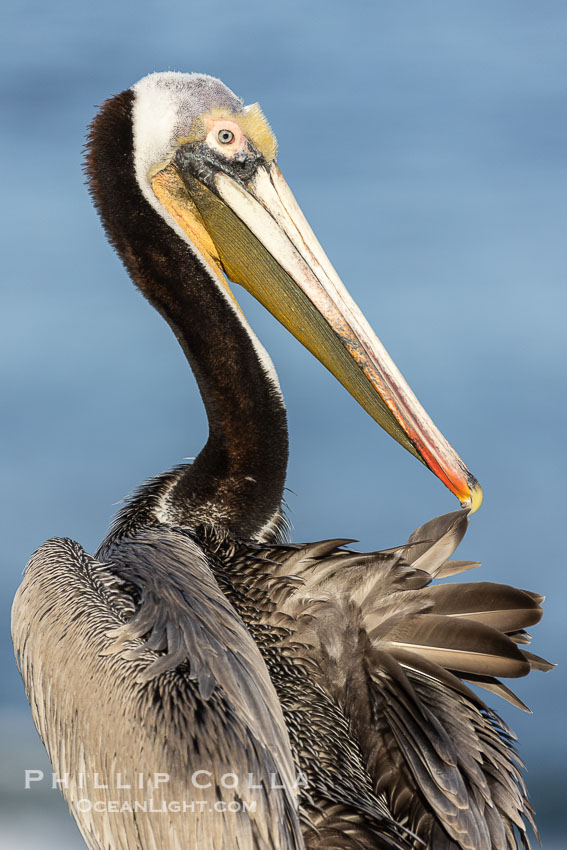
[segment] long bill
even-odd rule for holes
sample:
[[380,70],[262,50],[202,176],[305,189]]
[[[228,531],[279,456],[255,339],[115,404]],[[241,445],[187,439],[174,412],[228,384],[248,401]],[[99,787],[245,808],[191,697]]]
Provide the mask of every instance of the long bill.
[[[243,286],[255,297],[328,368],[367,412],[399,443],[427,466],[472,513],[482,503],[482,491],[479,484],[427,414],[339,278],[312,231],[276,164],[260,164],[251,180],[245,182],[223,171],[216,172],[209,186],[187,173],[174,175],[175,166],[171,165],[153,180],[154,191],[164,200],[164,178],[177,184],[175,191],[167,190],[167,206],[192,240],[197,243],[218,277],[223,271],[230,280]],[[179,186],[182,181],[185,191],[186,210],[179,211],[184,202]]]

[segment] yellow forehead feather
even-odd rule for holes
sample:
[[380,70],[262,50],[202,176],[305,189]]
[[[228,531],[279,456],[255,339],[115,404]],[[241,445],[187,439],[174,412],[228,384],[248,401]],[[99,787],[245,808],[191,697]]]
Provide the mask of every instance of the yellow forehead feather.
[[242,112],[234,116],[234,119],[239,125],[247,137],[268,162],[275,160],[277,153],[277,141],[266,118],[257,102],[244,108]]

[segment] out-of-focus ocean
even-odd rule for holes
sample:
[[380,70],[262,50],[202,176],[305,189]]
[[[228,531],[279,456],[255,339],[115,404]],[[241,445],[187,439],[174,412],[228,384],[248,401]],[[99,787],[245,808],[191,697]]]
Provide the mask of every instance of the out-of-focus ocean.
[[[546,616],[535,632],[534,652],[565,662],[565,478],[567,255],[567,6],[559,0],[536,3],[519,0],[407,3],[319,0],[208,2],[24,0],[5,6],[0,49],[2,116],[2,289],[0,374],[2,398],[2,621],[2,800],[5,805],[0,848],[81,848],[81,840],[56,791],[23,788],[24,768],[48,767],[31,721],[9,642],[9,606],[27,559],[48,536],[71,536],[92,552],[103,536],[119,500],[141,481],[198,452],[206,436],[206,424],[193,379],[169,329],[133,288],[107,244],[83,183],[81,160],[85,129],[97,104],[153,70],[203,71],[220,77],[247,102],[259,101],[280,140],[279,164],[334,265],[429,412],[485,488],[485,500],[457,556],[484,561],[475,578],[514,583],[547,594]],[[296,541],[341,536],[358,538],[362,547],[380,548],[400,543],[421,522],[457,506],[437,480],[384,434],[309,354],[243,292],[237,292],[244,311],[274,360],[288,404],[291,438],[288,500]],[[561,669],[513,683],[534,717],[488,699],[517,730],[545,850],[565,847],[565,677]]]

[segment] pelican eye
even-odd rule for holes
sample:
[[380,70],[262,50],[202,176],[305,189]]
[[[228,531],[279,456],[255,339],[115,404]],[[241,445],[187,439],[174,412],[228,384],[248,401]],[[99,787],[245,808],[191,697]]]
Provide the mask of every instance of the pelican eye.
[[230,130],[226,129],[220,129],[217,136],[219,142],[222,144],[229,144],[233,142],[235,137],[234,133]]

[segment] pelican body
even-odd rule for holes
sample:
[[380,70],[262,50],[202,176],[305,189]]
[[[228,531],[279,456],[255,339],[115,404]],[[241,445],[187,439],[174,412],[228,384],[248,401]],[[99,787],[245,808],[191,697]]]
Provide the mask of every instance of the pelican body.
[[[105,103],[93,122],[88,140],[87,173],[93,198],[109,238],[137,287],[169,323],[198,381],[209,422],[209,439],[197,458],[143,484],[130,498],[94,557],[71,539],[50,539],[32,556],[14,603],[12,637],[36,725],[58,775],[68,777],[62,790],[90,850],[151,850],[415,849],[504,850],[529,845],[526,829],[533,820],[510,731],[467,685],[472,681],[524,707],[497,677],[518,677],[550,665],[525,650],[525,628],[540,620],[542,596],[497,584],[432,584],[477,564],[449,560],[482,496],[478,483],[424,411],[331,266],[276,165],[276,140],[258,105],[247,107],[217,79],[197,74],[155,73]],[[283,542],[282,497],[289,451],[285,407],[274,367],[236,303],[229,283],[243,284],[324,364],[387,432],[426,466],[458,497],[462,508],[425,524],[396,549],[364,554],[349,550],[344,539],[299,545]]]

